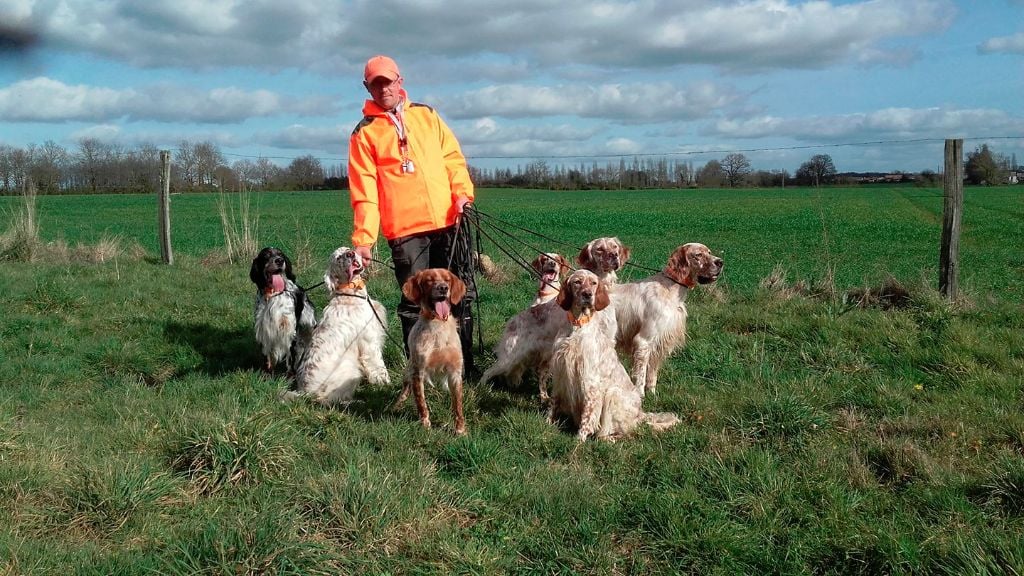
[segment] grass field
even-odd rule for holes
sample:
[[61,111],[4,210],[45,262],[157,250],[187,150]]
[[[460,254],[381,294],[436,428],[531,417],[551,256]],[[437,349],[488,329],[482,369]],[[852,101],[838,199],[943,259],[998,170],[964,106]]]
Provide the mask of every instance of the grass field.
[[[542,249],[567,252],[596,236],[617,235],[633,248],[634,262],[657,268],[677,244],[700,240],[725,258],[727,271],[716,287],[690,294],[689,344],[669,360],[647,409],[677,412],[685,422],[669,432],[611,443],[577,443],[571,432],[546,424],[531,384],[519,390],[481,388],[471,381],[465,391],[469,437],[454,438],[444,395],[432,393],[436,429],[421,430],[413,406],[391,413],[403,362],[397,345],[387,344],[392,386],[363,388],[347,411],[276,402],[285,380],[263,376],[251,326],[252,291],[247,260],[230,264],[216,256],[224,243],[215,196],[173,196],[175,265],[158,265],[155,198],[138,196],[40,197],[37,212],[42,240],[70,245],[110,242],[124,247],[100,263],[83,262],[75,250],[44,252],[37,262],[0,261],[0,574],[416,574],[420,573],[1024,574],[1024,255],[1024,187],[966,190],[959,301],[950,305],[936,295],[941,192],[922,188],[599,192],[481,191],[479,210],[564,243],[524,236]],[[329,251],[347,242],[351,221],[345,193],[270,193],[254,197],[259,240],[298,255],[300,283],[317,284]],[[529,303],[535,283],[485,241],[509,280],[480,283],[485,345],[492,346],[505,319]],[[844,293],[882,285],[891,275],[911,296],[899,308],[855,307]],[[371,279],[370,292],[393,309],[398,289],[384,272]],[[0,197],[0,234],[11,226],[19,201]],[[322,289],[312,294],[318,308],[327,300]],[[627,268],[626,279],[648,274]]]

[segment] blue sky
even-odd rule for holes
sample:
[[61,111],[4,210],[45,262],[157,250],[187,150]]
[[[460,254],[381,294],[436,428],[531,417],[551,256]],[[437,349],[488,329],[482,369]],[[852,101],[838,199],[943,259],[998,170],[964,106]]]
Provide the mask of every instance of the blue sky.
[[328,167],[345,163],[348,134],[362,116],[362,64],[371,55],[384,52],[399,61],[411,99],[433,105],[451,124],[471,164],[484,167],[525,165],[536,160],[574,165],[660,155],[699,165],[738,150],[749,156],[754,168],[794,170],[814,153],[830,154],[840,172],[940,169],[943,138],[964,138],[968,152],[986,141],[997,153],[1024,159],[1024,0],[728,1],[522,1],[511,7],[492,1],[274,1],[180,0],[172,3],[119,0],[4,0],[0,7],[0,26],[37,35],[38,42],[27,52],[7,52],[0,60],[0,145],[23,147],[51,140],[75,152],[80,138],[93,137],[129,148],[147,144],[174,150],[182,140],[218,143],[228,162],[264,155],[281,164],[310,153]]

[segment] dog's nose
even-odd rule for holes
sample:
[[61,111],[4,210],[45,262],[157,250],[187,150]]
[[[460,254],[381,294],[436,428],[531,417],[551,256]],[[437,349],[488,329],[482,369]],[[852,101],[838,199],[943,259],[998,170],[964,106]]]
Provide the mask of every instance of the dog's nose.
[[275,257],[273,260],[274,264],[279,265],[279,266],[283,264],[283,258],[279,257]]
[[717,257],[713,259],[713,263],[715,267],[720,268],[722,268],[724,264],[722,259]]

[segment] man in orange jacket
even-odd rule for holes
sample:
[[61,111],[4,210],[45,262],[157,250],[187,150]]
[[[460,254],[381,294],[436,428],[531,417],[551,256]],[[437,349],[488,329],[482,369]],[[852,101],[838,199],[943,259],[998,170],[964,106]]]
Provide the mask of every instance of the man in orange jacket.
[[[399,286],[418,271],[429,268],[450,268],[467,283],[467,295],[453,311],[458,319],[466,372],[473,370],[471,305],[477,295],[470,268],[472,259],[469,230],[463,227],[456,238],[457,224],[465,206],[474,199],[474,190],[459,143],[447,125],[430,106],[409,101],[397,64],[390,57],[379,55],[368,59],[364,69],[364,84],[371,97],[363,106],[364,117],[350,136],[348,173],[354,224],[352,244],[365,262],[369,260],[380,229],[390,248]],[[418,305],[403,296],[397,310],[401,322],[408,356],[408,335],[418,318]]]

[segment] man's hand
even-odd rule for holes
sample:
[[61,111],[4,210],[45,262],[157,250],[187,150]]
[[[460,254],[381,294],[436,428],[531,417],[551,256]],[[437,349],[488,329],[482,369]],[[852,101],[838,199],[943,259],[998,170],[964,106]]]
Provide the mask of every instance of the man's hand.
[[364,267],[369,268],[371,264],[372,260],[372,246],[357,246],[354,250],[360,257],[362,259]]
[[465,206],[472,202],[470,198],[466,196],[460,196],[456,199],[455,206],[459,215],[463,214]]

